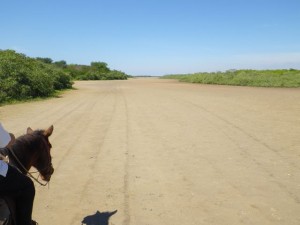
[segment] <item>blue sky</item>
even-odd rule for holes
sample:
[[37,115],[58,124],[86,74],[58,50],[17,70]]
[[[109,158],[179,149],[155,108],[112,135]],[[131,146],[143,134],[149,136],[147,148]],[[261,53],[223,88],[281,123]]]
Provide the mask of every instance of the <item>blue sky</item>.
[[280,68],[287,69],[291,68],[300,69],[300,0],[294,0],[80,0],[53,0],[49,1],[33,0],[0,0],[0,49],[12,49],[32,57],[51,57],[54,61],[66,60],[68,64],[89,64],[93,61],[105,61],[111,69],[120,70],[131,75],[162,75],[166,74],[223,71],[230,69],[275,69]]

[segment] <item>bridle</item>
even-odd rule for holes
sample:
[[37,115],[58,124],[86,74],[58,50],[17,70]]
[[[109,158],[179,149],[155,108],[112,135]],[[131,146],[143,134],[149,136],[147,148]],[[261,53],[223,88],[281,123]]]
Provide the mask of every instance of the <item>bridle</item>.
[[30,171],[25,168],[25,167],[20,161],[16,155],[12,150],[12,149],[9,148],[9,149],[12,154],[14,158],[21,167],[26,173],[26,175],[33,179],[34,180],[38,183],[43,186],[45,186],[49,183],[48,181],[45,183],[40,182],[37,177],[36,179],[32,174],[33,173],[35,172],[28,172]]
[[11,153],[16,161],[24,171],[26,174],[28,176],[34,180],[35,181],[42,186],[47,186],[45,185],[49,184],[49,181],[47,181],[44,183],[38,180],[39,176],[37,178],[32,175],[34,173],[40,172],[38,173],[41,174],[45,172],[45,173],[49,173],[50,175],[50,171],[54,169],[53,168],[50,152],[51,147],[52,147],[50,143],[47,143],[44,139],[45,144],[48,145],[49,149],[47,149],[48,154],[48,165],[47,165],[42,169],[38,169],[38,171],[36,172],[31,172],[25,168],[25,167],[21,162],[14,152],[11,148],[8,148]]

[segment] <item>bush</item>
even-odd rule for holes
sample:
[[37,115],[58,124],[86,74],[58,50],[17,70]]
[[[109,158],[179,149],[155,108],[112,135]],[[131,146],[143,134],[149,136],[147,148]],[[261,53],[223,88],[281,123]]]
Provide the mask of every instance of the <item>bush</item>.
[[240,70],[223,72],[211,73],[201,73],[178,75],[168,75],[161,78],[170,79],[177,79],[184,82],[196,83],[211,84],[227,85],[246,86],[269,87],[300,87],[300,71],[292,69],[290,70]]
[[39,57],[35,58],[30,58],[23,54],[17,53],[12,50],[0,50],[0,104],[4,102],[15,100],[29,99],[39,97],[45,97],[52,96],[56,90],[60,90],[72,87],[72,79],[79,80],[104,80],[125,79],[129,76],[122,72],[114,70],[110,70],[105,62],[92,62],[90,66],[84,65],[69,65],[63,60],[55,62],[49,58],[43,58]]
[[23,54],[16,53],[15,51],[9,50],[0,50],[0,103],[7,101],[27,99],[39,97],[47,97],[53,95],[55,91],[66,88],[70,88],[72,85],[71,81],[70,76],[61,70],[50,64],[47,64],[39,60],[28,57]]
[[69,65],[64,69],[73,79],[80,80],[126,80],[129,76],[123,72],[115,70],[111,70],[108,68],[106,63],[102,62],[92,62],[90,66],[84,65],[77,65],[71,64],[73,65]]

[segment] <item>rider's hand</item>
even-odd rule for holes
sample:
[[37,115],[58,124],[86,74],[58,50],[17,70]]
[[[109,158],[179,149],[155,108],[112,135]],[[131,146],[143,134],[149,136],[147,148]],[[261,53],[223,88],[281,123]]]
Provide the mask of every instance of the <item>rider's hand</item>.
[[9,158],[8,157],[3,155],[0,153],[0,160],[5,161],[7,163],[9,163]]

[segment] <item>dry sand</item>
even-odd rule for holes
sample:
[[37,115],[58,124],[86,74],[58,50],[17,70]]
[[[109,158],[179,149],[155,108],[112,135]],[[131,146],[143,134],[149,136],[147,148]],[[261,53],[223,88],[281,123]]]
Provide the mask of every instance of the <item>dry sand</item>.
[[[97,210],[101,212],[119,210],[111,217],[108,224],[115,225],[241,225],[245,224],[262,225],[300,225],[300,89],[287,89],[240,87],[186,84],[172,80],[150,79],[143,78],[124,81],[89,81],[75,82],[76,90],[66,92],[61,97],[48,100],[0,107],[0,118],[5,127],[17,135],[23,134],[28,126],[34,128],[47,128],[50,124],[54,124],[54,131],[50,139],[53,146],[52,154],[55,171],[48,188],[35,184],[37,190],[33,217],[42,225],[80,225],[84,217],[95,214]],[[98,214],[104,219],[104,214]],[[95,225],[105,225],[99,222]]]

